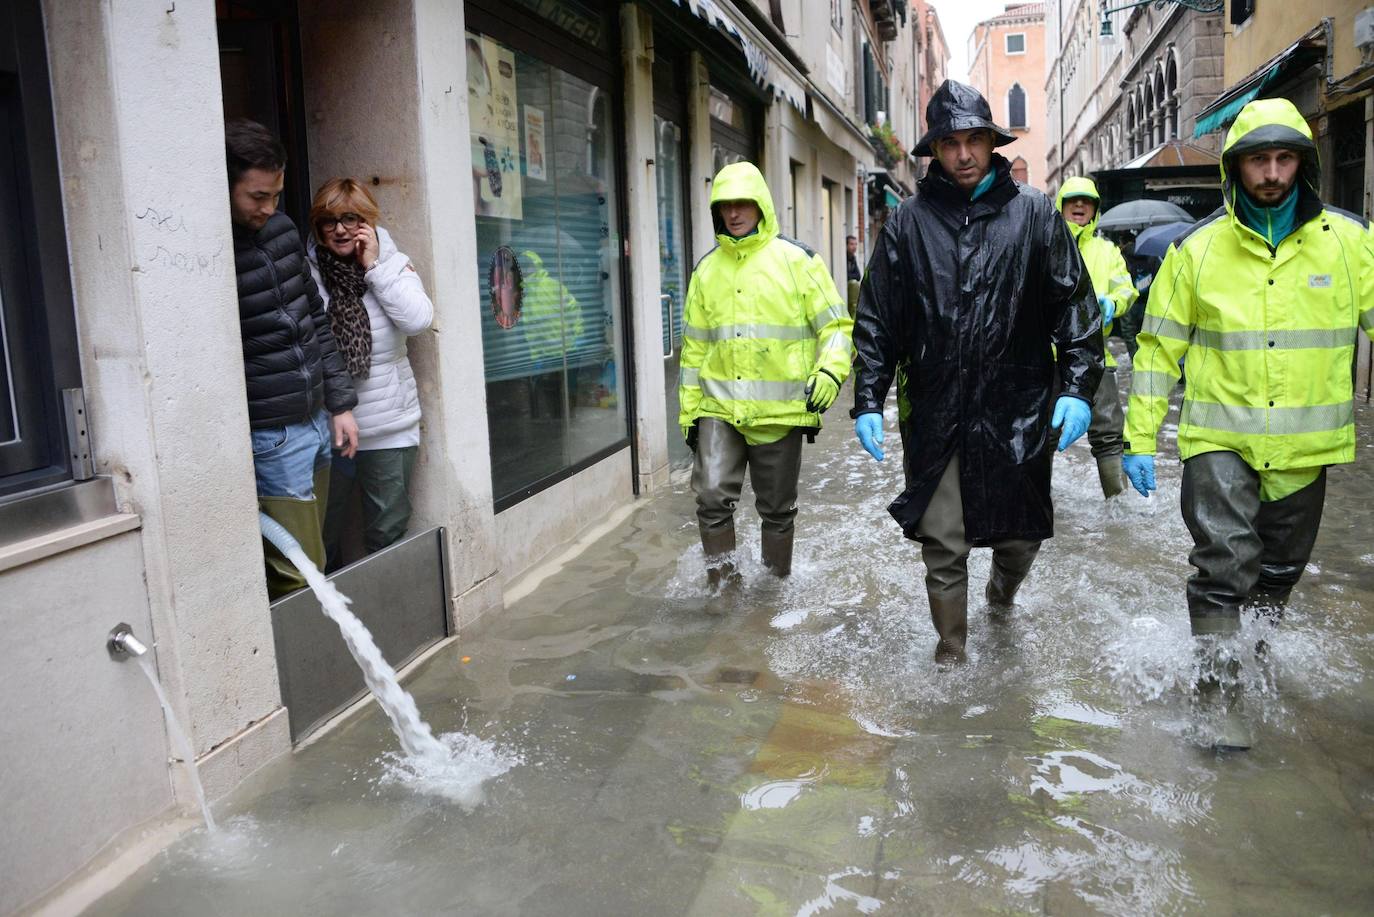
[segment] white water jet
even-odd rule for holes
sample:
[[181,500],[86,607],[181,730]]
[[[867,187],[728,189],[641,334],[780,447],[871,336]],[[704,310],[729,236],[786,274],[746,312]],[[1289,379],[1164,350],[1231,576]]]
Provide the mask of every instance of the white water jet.
[[422,719],[412,696],[400,686],[397,674],[382,655],[367,627],[348,609],[351,600],[336,589],[285,530],[268,517],[262,516],[263,533],[303,575],[326,615],[337,624],[347,648],[359,666],[369,689],[386,715],[405,755],[402,762],[391,761],[387,777],[405,782],[424,792],[445,796],[469,807],[482,802],[481,783],[504,772],[519,761],[484,740],[458,733],[446,734],[442,741],[434,737],[431,726]]
[[215,832],[217,827],[208,804],[204,790],[199,777],[194,751],[188,736],[181,728],[166,694],[155,672],[151,655],[137,656],[136,661],[152,686],[163,710],[173,748],[186,764],[189,778],[193,791],[203,815],[207,829],[211,832]]

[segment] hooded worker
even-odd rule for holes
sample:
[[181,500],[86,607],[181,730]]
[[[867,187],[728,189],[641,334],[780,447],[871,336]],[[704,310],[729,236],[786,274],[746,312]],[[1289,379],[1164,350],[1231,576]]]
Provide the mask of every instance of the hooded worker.
[[906,489],[888,508],[907,537],[921,542],[931,614],[938,637],[934,658],[941,663],[963,661],[967,628],[967,559],[972,546],[992,547],[994,560],[985,598],[994,609],[1008,612],[1043,540],[1052,536],[1051,468],[1056,439],[1061,451],[1086,431],[1103,363],[1102,319],[1089,276],[1067,227],[1047,195],[1012,178],[1010,163],[993,149],[1016,138],[992,122],[988,103],[975,89],[946,80],[927,107],[928,130],[915,153],[934,157],[916,195],[899,205],[880,234],[863,282],[854,333],[857,361],[853,415],[860,444],[877,460],[883,460],[882,410],[893,381],[897,382]]
[[1115,316],[1124,315],[1139,296],[1120,250],[1109,240],[1096,235],[1100,198],[1095,183],[1087,177],[1071,177],[1062,184],[1056,199],[1056,206],[1064,217],[1089,274],[1102,315],[1105,371],[1092,402],[1092,413],[1087,436],[1095,460],[1104,497],[1111,498],[1124,490],[1122,474],[1122,442],[1123,418],[1116,379],[1116,361],[1105,347],[1105,339],[1110,333]]
[[684,338],[680,366],[680,427],[695,456],[692,485],[697,497],[697,516],[711,590],[739,583],[731,554],[737,548],[733,516],[747,468],[762,524],[762,561],[778,577],[791,571],[798,481],[803,435],[820,429],[822,413],[832,404],[850,369],[852,320],[823,259],[804,244],[780,235],[772,198],[761,172],[749,162],[726,165],[713,180],[711,208],[718,244],[695,266],[683,312]]
[[[1186,388],[1176,436],[1183,465],[1181,509],[1195,546],[1188,560],[1197,569],[1187,583],[1187,602],[1194,636],[1236,634],[1242,608],[1279,617],[1311,554],[1323,509],[1327,466],[1353,461],[1355,454],[1352,366],[1359,329],[1374,336],[1374,241],[1366,220],[1320,201],[1318,155],[1309,126],[1289,100],[1264,98],[1245,105],[1227,134],[1221,161],[1224,206],[1171,244],[1153,285],[1136,355],[1126,428],[1125,473],[1143,495],[1155,490],[1156,435],[1186,356]],[[1218,745],[1247,748],[1253,737],[1239,709],[1234,683],[1220,693],[1215,671],[1198,683],[1204,699],[1225,703],[1228,713]]]

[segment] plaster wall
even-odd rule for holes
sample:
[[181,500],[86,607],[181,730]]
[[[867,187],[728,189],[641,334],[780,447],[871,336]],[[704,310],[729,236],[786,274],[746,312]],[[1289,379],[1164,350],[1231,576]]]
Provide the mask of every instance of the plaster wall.
[[[280,708],[280,700],[264,582],[249,439],[226,180],[214,5],[208,0],[185,0],[172,12],[145,4],[69,4],[48,0],[45,11],[62,183],[91,434],[99,471],[113,476],[122,509],[142,516],[137,574],[143,581],[160,671],[199,756],[225,745]],[[54,594],[73,590],[74,580],[45,565]],[[265,759],[287,749],[284,731],[260,750]],[[224,757],[225,766],[250,770],[263,762]],[[87,763],[92,772],[104,766],[97,757]]]
[[123,620],[146,642],[154,628],[142,581],[141,534],[131,532],[0,574],[0,624],[10,645],[23,649],[8,656],[3,682],[7,713],[0,721],[0,808],[8,827],[0,835],[0,914],[10,914],[61,881],[128,828],[153,818],[174,805],[167,758],[167,739],[157,698],[137,664],[112,662],[104,646],[109,629]]
[[465,57],[452,51],[463,46],[463,6],[431,0],[388,0],[366,5],[345,5],[323,0],[303,0],[300,7],[303,68],[312,179],[316,186],[332,176],[350,176],[366,182],[380,205],[383,223],[419,273],[436,308],[433,329],[409,340],[408,351],[419,387],[422,409],[421,442],[412,493],[412,531],[441,524],[448,534],[451,612],[456,628],[501,605],[493,546],[495,537],[478,294],[479,286],[469,152]]
[[501,580],[506,585],[541,561],[556,553],[588,526],[602,519],[612,511],[633,501],[630,453],[626,448],[581,472],[519,503],[496,516],[496,538]]
[[1294,5],[1258,3],[1251,18],[1239,26],[1226,23],[1224,75],[1225,85],[1229,86],[1249,75],[1303,34],[1318,26],[1323,18],[1333,18],[1333,79],[1338,80],[1360,68],[1360,54],[1353,41],[1354,17],[1369,4],[1367,0],[1324,0],[1320,3]]

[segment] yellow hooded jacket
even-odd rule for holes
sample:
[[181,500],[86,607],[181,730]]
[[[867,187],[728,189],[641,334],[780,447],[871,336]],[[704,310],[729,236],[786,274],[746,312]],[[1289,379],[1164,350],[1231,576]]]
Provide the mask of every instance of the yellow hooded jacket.
[[[1139,292],[1135,287],[1124,259],[1117,246],[1108,239],[1095,235],[1099,213],[1095,212],[1089,223],[1083,226],[1068,222],[1068,227],[1076,242],[1081,256],[1088,270],[1096,295],[1109,297],[1116,304],[1115,316],[1122,316],[1138,298]],[[1101,203],[1095,183],[1087,177],[1073,177],[1064,182],[1056,198],[1056,208],[1062,213],[1064,200],[1076,197],[1087,197]],[[1110,351],[1104,347],[1106,367],[1116,367],[1116,362]],[[1103,327],[1104,345],[1113,325],[1109,323]]]
[[[1153,454],[1157,431],[1168,410],[1168,397],[1180,374],[1179,361],[1186,356],[1186,388],[1178,429],[1179,453],[1184,459],[1210,451],[1234,451],[1261,474],[1262,499],[1277,499],[1313,480],[1321,466],[1353,461],[1355,452],[1351,366],[1359,329],[1374,337],[1374,238],[1366,220],[1318,200],[1318,156],[1307,124],[1290,101],[1274,98],[1246,104],[1228,133],[1221,164],[1225,205],[1171,245],[1154,281],[1136,355],[1125,435],[1127,454]],[[1277,146],[1294,149],[1303,157],[1296,184],[1299,197],[1293,231],[1273,248],[1236,216],[1239,177],[1228,174],[1240,154]]]
[[753,445],[778,440],[791,427],[820,428],[820,414],[806,410],[805,384],[812,373],[823,368],[842,384],[851,366],[852,319],[822,258],[804,245],[780,235],[772,198],[761,173],[752,163],[742,162],[725,166],[713,180],[711,206],[726,200],[753,200],[763,215],[755,233],[737,239],[727,234],[717,222],[717,245],[698,262],[690,281],[683,314],[684,340],[680,365],[680,424],[685,434],[700,417],[713,417],[736,426]]

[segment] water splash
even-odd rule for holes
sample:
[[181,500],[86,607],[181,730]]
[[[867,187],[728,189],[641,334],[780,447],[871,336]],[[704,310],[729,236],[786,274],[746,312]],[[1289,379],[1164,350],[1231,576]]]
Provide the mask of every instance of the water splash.
[[412,696],[400,686],[397,674],[382,655],[366,626],[347,608],[351,602],[327,579],[297,545],[277,546],[300,571],[318,599],[325,614],[338,625],[347,648],[359,666],[367,686],[386,715],[404,755],[388,757],[386,780],[400,782],[418,791],[450,799],[470,808],[483,801],[482,784],[519,763],[518,758],[483,740],[459,733],[446,734],[443,741],[436,739],[429,724],[422,719]]
[[188,736],[181,727],[162,685],[155,671],[151,655],[145,654],[135,659],[155,692],[164,713],[173,748],[186,765],[188,777],[195,797],[200,808],[208,831],[215,832],[217,827],[209,806],[203,786],[200,780],[194,751]]

